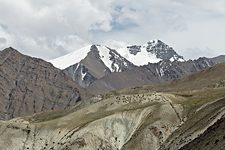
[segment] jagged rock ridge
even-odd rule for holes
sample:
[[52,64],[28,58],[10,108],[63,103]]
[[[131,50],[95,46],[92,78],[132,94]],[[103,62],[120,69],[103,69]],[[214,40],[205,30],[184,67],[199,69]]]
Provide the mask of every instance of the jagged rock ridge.
[[132,69],[139,66],[146,65],[149,63],[156,63],[160,61],[169,60],[172,62],[175,61],[184,61],[183,57],[177,54],[174,49],[170,47],[161,41],[159,40],[154,40],[147,43],[147,45],[141,46],[133,45],[135,46],[127,46],[126,48],[114,49],[106,46],[96,45],[88,46],[79,50],[73,52],[64,56],[60,57],[50,61],[52,63],[57,67],[63,70],[83,87],[87,87],[93,83],[94,81],[106,76],[114,72],[121,72]]
[[[197,60],[191,60],[185,61],[183,57],[178,54],[173,48],[163,42],[159,40],[153,40],[142,46],[138,45],[128,46],[125,48],[113,49],[106,46],[96,45],[89,46],[73,52],[69,54],[51,61],[54,65],[65,70],[63,71],[70,76],[83,87],[91,89],[95,89],[102,91],[114,90],[128,87],[133,86],[137,86],[145,84],[156,83],[173,80],[205,69],[225,61],[225,56],[221,56],[210,59],[204,57]],[[67,63],[67,59],[70,60]],[[77,62],[74,64],[71,62]],[[102,89],[102,84],[104,85]]]
[[[133,69],[118,73],[113,73],[100,79],[95,81],[88,87],[87,87],[90,92],[97,93],[105,93],[109,91],[121,89],[130,87],[141,86],[143,85],[161,83],[167,81],[171,81],[193,74],[211,67],[217,64],[218,63],[217,58],[211,58],[213,59],[203,57],[196,60],[191,60],[182,62],[176,61],[171,62],[170,60],[161,61],[158,63],[151,63],[147,65],[133,68]],[[225,61],[225,59],[220,59],[220,61]]]

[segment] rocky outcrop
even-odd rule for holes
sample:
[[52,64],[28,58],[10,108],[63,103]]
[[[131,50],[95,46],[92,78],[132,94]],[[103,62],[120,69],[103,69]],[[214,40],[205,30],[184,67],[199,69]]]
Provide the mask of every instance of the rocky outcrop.
[[184,61],[184,58],[182,56],[178,55],[176,51],[171,47],[160,40],[154,40],[149,42],[148,41],[146,48],[147,51],[151,53],[156,55],[156,57],[162,60],[168,60],[175,61],[173,60],[180,61]]
[[89,70],[85,65],[81,63],[77,63],[77,64],[71,66],[65,69],[64,72],[69,76],[81,86],[83,87],[87,87],[96,80],[97,80],[97,78],[91,74]]
[[0,119],[5,120],[21,116],[31,115],[31,114],[49,110],[64,109],[74,105],[77,101],[81,100],[83,91],[74,81],[63,72],[55,67],[51,64],[40,59],[34,58],[27,56],[23,55],[14,49],[12,48],[8,48],[0,52]]

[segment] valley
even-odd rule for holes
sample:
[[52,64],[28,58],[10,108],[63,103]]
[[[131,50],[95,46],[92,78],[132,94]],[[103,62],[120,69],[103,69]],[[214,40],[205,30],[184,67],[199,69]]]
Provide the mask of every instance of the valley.
[[[95,55],[96,47],[92,46],[93,51],[89,52],[88,57],[81,61],[82,63],[75,64],[75,70],[81,67],[90,68],[82,77],[95,76],[93,82],[87,87],[81,85],[85,82],[80,82],[70,76],[66,69],[62,71],[43,60],[29,57],[21,54],[12,48],[4,50],[0,53],[3,61],[1,64],[1,72],[3,75],[16,70],[17,74],[7,81],[13,81],[18,82],[9,84],[13,86],[15,83],[15,89],[11,96],[10,109],[14,111],[11,116],[2,114],[2,119],[0,122],[0,149],[13,150],[48,150],[132,150],[167,150],[198,149],[204,148],[212,150],[224,149],[223,128],[225,113],[225,90],[224,77],[225,64],[222,56],[210,59],[202,58],[192,61],[172,61],[168,60],[160,61],[159,64],[171,64],[163,72],[164,76],[158,77],[150,77],[155,73],[144,70],[158,63],[150,63],[145,66],[136,66],[129,61],[125,62],[127,68],[113,72],[109,68],[108,73],[100,71],[106,66],[105,61],[92,59]],[[48,97],[37,97],[36,94],[38,88],[46,88],[46,93],[53,90],[55,94],[49,95],[48,98],[56,101],[51,103],[43,102],[44,109],[40,110],[39,105]],[[171,78],[164,78],[173,76],[170,72],[175,69],[178,70],[185,67],[185,72]],[[19,61],[26,59],[22,64],[21,70],[17,71],[17,66],[11,69],[5,65],[11,66],[21,64],[19,63],[11,63],[11,61]],[[20,89],[23,88],[32,89],[36,92],[29,94]],[[191,71],[192,66],[198,64],[198,70],[187,72],[188,67]],[[29,105],[22,106],[33,101],[36,103],[31,111]],[[139,80],[140,74],[148,76],[148,80]],[[113,88],[105,88],[106,84],[101,84],[108,80],[107,87],[111,84]],[[17,91],[23,95],[24,98],[22,102]],[[102,65],[95,67],[91,66],[99,63]],[[0,79],[5,82],[6,76]],[[41,68],[37,72],[36,68]],[[39,95],[43,95],[43,93],[37,93]],[[30,63],[26,64],[29,59]],[[211,65],[206,66],[209,62]],[[5,89],[6,85],[1,88]],[[122,86],[118,86],[120,82]],[[19,101],[21,103],[18,108]]]

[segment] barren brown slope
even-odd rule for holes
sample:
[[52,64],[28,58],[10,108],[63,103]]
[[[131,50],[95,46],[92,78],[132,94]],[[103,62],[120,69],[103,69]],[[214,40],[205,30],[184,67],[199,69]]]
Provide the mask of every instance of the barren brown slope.
[[225,130],[225,118],[223,118],[219,120],[212,126],[205,131],[204,134],[201,135],[193,141],[189,143],[180,149],[183,150],[197,150],[205,148],[203,149],[206,150],[221,150],[225,149],[225,134],[223,134]]
[[[89,92],[98,93],[102,93],[114,90],[120,90],[120,89],[132,87],[137,86],[141,86],[151,84],[155,89],[155,87],[156,86],[152,84],[158,84],[162,85],[161,83],[175,80],[198,72],[206,69],[212,66],[215,66],[217,63],[224,62],[224,56],[218,56],[220,57],[211,58],[207,58],[203,57],[196,60],[191,60],[183,62],[173,61],[175,62],[167,61],[162,61],[158,63],[145,65],[146,66],[136,67],[132,68],[134,69],[123,71],[125,72],[113,73],[108,75],[92,83],[87,89],[91,91]],[[161,90],[165,90],[164,86]],[[170,88],[168,85],[168,89]]]
[[[194,150],[197,149],[205,149],[209,146],[206,145],[204,140],[201,141],[199,137],[204,136],[204,132],[207,132],[208,135],[213,135],[214,130],[209,129],[213,126],[216,126],[218,120],[224,118],[225,114],[225,110],[224,87],[223,90],[219,89],[218,90],[220,91],[205,91],[201,93],[194,93],[193,97],[187,98],[187,100],[183,105],[186,110],[188,109],[190,110],[184,113],[187,114],[187,115],[183,124],[169,136],[167,140],[162,144],[160,150],[177,150],[183,147],[187,147],[185,145],[190,148]],[[193,144],[188,144],[193,142],[198,139],[198,147]],[[217,135],[219,137],[224,136],[224,132],[218,132]],[[209,139],[214,139],[214,137],[209,137]],[[222,145],[224,150],[225,146],[223,145]],[[212,142],[211,145],[212,147]]]
[[8,48],[0,52],[0,119],[9,119],[20,116],[30,115],[34,113],[43,111],[59,109],[63,109],[75,104],[79,100],[82,98],[83,89],[82,89],[73,81],[68,77],[60,70],[56,68],[51,64],[40,59],[30,57],[22,54],[12,48]]
[[221,63],[207,69],[194,74],[172,82],[172,83],[167,86],[169,86],[174,89],[179,90],[191,90],[204,88],[211,87],[221,87],[225,86],[225,63]]
[[[81,109],[67,113],[63,115],[55,116],[56,113],[62,114],[64,112],[52,112],[39,114],[30,117],[18,118],[8,121],[0,121],[0,149],[12,150],[16,148],[21,149],[32,149],[37,150],[41,149],[70,150],[95,150],[99,149],[112,150],[153,150],[164,149],[176,150],[187,144],[197,138],[219,119],[223,117],[225,113],[224,88],[217,88],[210,91],[199,92],[192,92],[189,97],[176,94],[151,92],[140,94],[134,94],[108,95],[95,97],[95,102]],[[191,116],[187,116],[191,110],[193,112]]]
[[150,91],[167,92],[179,92],[186,91],[199,90],[209,88],[213,88],[224,87],[225,85],[225,63],[221,63],[207,69],[191,75],[169,82],[164,82],[160,84],[154,84],[128,88],[120,90],[121,91],[116,91],[116,93],[137,93],[146,91],[146,92]]
[[[176,128],[181,123],[182,111],[182,106],[179,104],[174,104],[170,99],[173,95],[158,93],[147,93],[140,95],[137,94],[133,95],[119,95],[106,98],[96,97],[99,101],[84,108],[56,118],[51,118],[54,112],[40,115],[38,113],[36,117],[17,118],[7,121],[0,121],[0,149],[12,150],[16,149],[27,149],[40,150],[40,149],[65,150],[121,150],[124,144],[131,140],[136,133],[140,128],[149,129],[144,136],[150,137],[139,142],[145,148],[142,150],[149,150],[149,146],[153,148],[152,150],[156,150],[161,142],[165,140]],[[156,132],[161,132],[160,136],[153,134]],[[180,99],[174,97],[174,101],[179,100]],[[151,142],[153,138],[155,142]],[[50,118],[47,121],[46,118]]]

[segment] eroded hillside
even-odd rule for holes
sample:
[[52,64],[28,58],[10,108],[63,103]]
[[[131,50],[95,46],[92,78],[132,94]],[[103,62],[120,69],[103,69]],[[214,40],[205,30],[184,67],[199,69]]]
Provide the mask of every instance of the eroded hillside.
[[[45,116],[14,119],[8,122],[1,122],[1,126],[0,130],[1,134],[0,139],[1,142],[0,147],[2,149],[13,149],[16,147],[19,149],[53,149],[57,150],[62,149],[94,149],[122,149],[125,143],[130,143],[134,138],[137,135],[144,129],[148,129],[146,136],[151,138],[145,138],[144,141],[150,147],[159,148],[160,144],[164,142],[167,138],[183,121],[183,107],[179,104],[172,101],[179,100],[179,98],[175,98],[173,95],[158,93],[145,93],[145,94],[113,96],[74,112],[53,120],[45,120]],[[173,100],[169,97],[173,97]]]
[[119,149],[123,150],[138,149],[136,150],[178,149],[197,138],[218,120],[224,117],[225,111],[225,102],[223,97],[225,97],[224,88],[212,89],[188,92],[168,93],[144,92],[137,94],[112,94],[102,95],[89,99],[93,102],[87,106],[75,106],[73,111],[65,113],[59,112],[53,112],[37,114],[30,117],[19,118],[8,121],[2,121],[0,124],[0,149],[27,149],[35,149],[74,150],[78,149],[83,150],[96,150],[100,149],[109,150],[115,150]]

